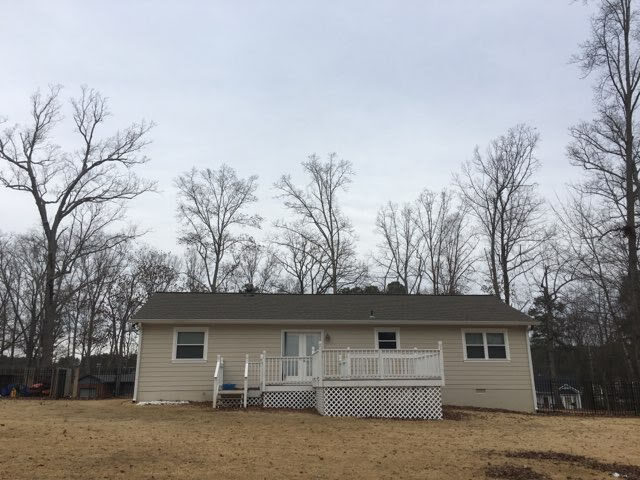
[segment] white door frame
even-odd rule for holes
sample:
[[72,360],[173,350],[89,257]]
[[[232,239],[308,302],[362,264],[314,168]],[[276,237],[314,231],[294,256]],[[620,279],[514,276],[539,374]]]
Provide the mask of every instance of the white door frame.
[[[281,332],[281,355],[284,359],[286,357],[285,350],[285,337],[287,333],[292,334],[299,334],[298,355],[300,357],[310,357],[312,352],[308,352],[304,355],[300,354],[303,348],[306,352],[306,334],[320,334],[320,342],[324,337],[324,330],[308,329],[283,329]],[[310,375],[306,374],[307,369],[310,368],[309,360],[301,358],[297,361],[296,375],[288,375],[283,370],[283,377],[285,376],[290,379],[304,381],[311,379]]]

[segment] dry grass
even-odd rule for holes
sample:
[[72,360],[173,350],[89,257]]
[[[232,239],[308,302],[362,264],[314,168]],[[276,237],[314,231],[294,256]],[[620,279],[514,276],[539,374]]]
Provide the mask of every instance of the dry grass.
[[203,405],[166,406],[137,406],[122,400],[81,401],[0,400],[0,478],[132,478],[141,479],[190,478],[386,478],[457,479],[484,478],[494,472],[512,472],[535,472],[540,478],[569,479],[612,478],[611,473],[594,469],[591,462],[564,461],[562,455],[511,455],[515,451],[552,452],[583,456],[604,464],[640,465],[640,418],[592,418],[554,417],[470,411],[443,421],[401,421],[322,417],[310,412],[246,411],[215,411]]

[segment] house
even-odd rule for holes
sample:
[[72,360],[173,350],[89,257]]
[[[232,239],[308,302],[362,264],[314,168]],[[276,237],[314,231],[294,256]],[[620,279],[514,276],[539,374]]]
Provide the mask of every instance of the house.
[[[569,410],[582,409],[582,395],[580,390],[572,386],[568,383],[564,383],[558,387],[557,382],[548,380],[546,381],[537,377],[535,378],[536,392],[537,407],[541,409],[565,409]],[[557,386],[556,400],[554,398],[553,385]]]
[[215,407],[229,402],[286,408],[316,408],[321,414],[381,417],[441,418],[442,404],[506,409],[533,413],[536,406],[528,332],[533,319],[489,295],[432,296],[426,295],[328,295],[157,293],[138,311],[133,320],[139,327],[139,351],[133,401],[212,401]]
[[114,374],[90,374],[82,376],[78,380],[78,397],[82,399],[103,398],[117,396],[127,392],[131,393],[131,388],[134,384],[136,376],[132,373],[123,373],[118,375]]

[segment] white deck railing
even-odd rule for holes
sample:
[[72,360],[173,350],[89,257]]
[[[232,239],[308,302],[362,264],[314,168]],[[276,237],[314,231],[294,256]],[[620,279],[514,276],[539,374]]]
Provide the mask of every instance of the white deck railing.
[[[264,351],[259,361],[250,361],[247,354],[245,361],[243,375],[244,396],[246,401],[248,389],[257,388],[264,390],[266,386],[311,385],[326,381],[399,380],[436,380],[444,383],[444,375],[442,342],[438,342],[438,349],[405,349],[401,350],[371,349],[323,349],[321,343],[319,349],[308,356],[267,356]],[[223,387],[224,359],[218,356],[214,378],[214,407],[218,391]]]
[[385,379],[442,379],[440,349],[385,350],[361,349],[321,349],[313,354],[315,362],[314,378],[337,380]]
[[283,385],[310,384],[312,379],[311,356],[291,356],[269,357],[263,352],[264,385]]

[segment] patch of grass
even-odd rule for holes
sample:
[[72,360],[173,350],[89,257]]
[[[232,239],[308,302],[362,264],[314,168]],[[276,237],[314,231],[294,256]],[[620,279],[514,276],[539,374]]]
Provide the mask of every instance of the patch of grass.
[[585,456],[560,452],[550,451],[538,451],[525,450],[521,451],[509,451],[505,453],[505,456],[512,458],[552,461],[556,461],[568,463],[588,468],[594,470],[610,474],[617,473],[629,480],[640,480],[640,466],[627,464],[602,462],[596,459]]
[[465,419],[468,415],[464,413],[461,409],[453,407],[443,407],[443,419],[447,420],[451,420],[458,421]]
[[510,480],[550,480],[550,477],[543,473],[536,472],[530,467],[511,464],[505,464],[503,465],[494,465],[488,466],[485,470],[486,475],[490,478]]

